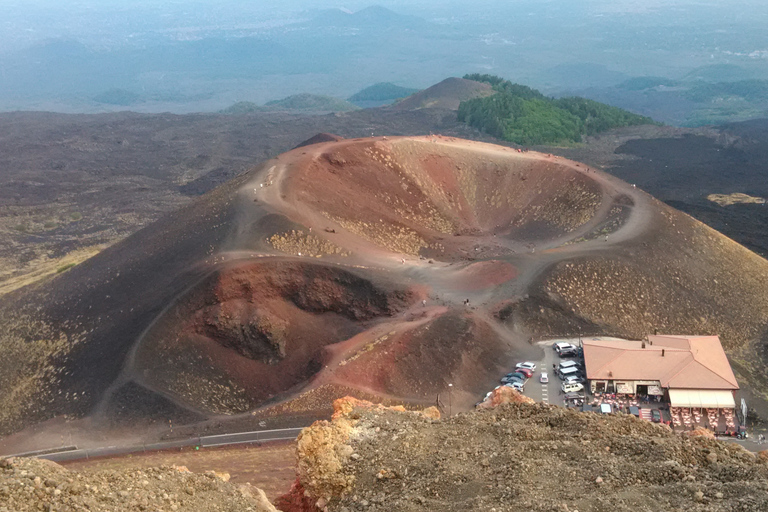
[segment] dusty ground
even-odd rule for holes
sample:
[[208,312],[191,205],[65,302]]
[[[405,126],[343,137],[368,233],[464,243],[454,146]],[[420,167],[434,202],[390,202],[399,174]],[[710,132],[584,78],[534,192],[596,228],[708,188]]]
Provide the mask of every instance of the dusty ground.
[[[0,186],[0,294],[64,271],[210,189],[245,171],[255,163],[282,153],[319,132],[328,131],[350,138],[375,134],[389,135],[439,133],[486,141],[493,140],[456,122],[454,111],[430,108],[416,111],[376,109],[340,115],[318,116],[295,116],[263,113],[244,116],[202,115],[144,115],[127,113],[98,115],[69,115],[45,113],[0,113],[0,159],[3,163]],[[766,157],[759,149],[766,135],[757,121],[730,126],[724,134],[713,130],[693,130],[664,127],[637,127],[613,131],[576,148],[540,148],[611,171],[679,208],[754,249],[763,250],[768,244],[761,241],[760,230],[744,228],[759,211],[724,212],[707,208],[706,194],[690,194],[703,185],[709,193],[754,192]],[[648,150],[626,143],[637,139],[647,141]],[[724,147],[732,148],[726,154],[717,151]],[[692,180],[689,172],[697,172],[697,178]]]
[[166,451],[109,458],[85,460],[63,464],[66,468],[86,475],[108,471],[120,471],[143,470],[151,468],[176,465],[185,466],[194,473],[202,473],[212,470],[219,473],[229,473],[233,484],[249,484],[263,490],[270,501],[274,502],[277,497],[288,492],[296,477],[295,442],[272,442],[259,446],[245,445],[241,446],[203,449],[186,448],[179,451]]
[[709,225],[764,257],[768,257],[768,233],[765,229],[768,219],[768,209],[759,204],[737,204],[724,209],[707,199],[708,195],[740,193],[760,197],[768,197],[768,183],[765,179],[765,168],[768,161],[768,121],[754,120],[710,129],[691,130],[668,127],[639,127],[635,129],[622,129],[590,139],[581,147],[550,150],[567,157],[597,166],[626,181],[635,184],[655,197]]
[[443,108],[453,110],[458,110],[461,101],[479,97],[491,96],[494,92],[490,84],[454,77],[445,80],[429,88],[414,94],[395,104],[391,108],[395,110],[412,110],[428,108]]
[[[455,112],[430,108],[416,111],[376,109],[341,115],[317,116],[292,116],[281,114],[258,114],[243,116],[201,115],[145,115],[125,113],[100,115],[69,115],[45,113],[0,113],[0,159],[3,163],[0,186],[0,294],[62,271],[203,193],[248,169],[253,164],[289,149],[318,132],[328,131],[347,137],[368,136],[372,133],[389,135],[439,133],[480,140],[493,140],[456,122]],[[714,208],[705,200],[706,194],[740,192],[766,196],[762,176],[766,130],[759,120],[727,126],[724,131],[662,127],[637,127],[619,130],[596,137],[575,148],[541,148],[615,173],[759,252],[768,255],[768,244],[758,226],[765,224],[759,210],[740,207],[727,212]]]
[[320,423],[305,431],[299,439],[300,482],[313,498],[307,504],[289,510],[314,510],[314,504],[327,511],[346,511],[497,510],[641,512],[648,511],[754,511],[768,508],[768,467],[764,454],[756,455],[738,446],[707,438],[674,434],[666,427],[621,414],[608,417],[538,404],[511,404],[437,420],[417,414],[343,405],[332,423]]
[[129,113],[94,115],[74,115],[22,112],[0,113],[0,294],[66,270],[73,263],[77,263],[187,203],[193,198],[247,170],[257,163],[288,150],[319,132],[329,131],[345,137],[369,136],[373,133],[395,135],[441,132],[467,136],[473,131],[457,123],[453,111],[431,110],[415,112],[373,109],[341,115],[303,116],[282,114],[224,115],[145,115]]
[[[554,156],[440,136],[336,140],[299,148],[265,163],[42,286],[7,295],[0,312],[19,324],[5,335],[7,347],[17,347],[3,375],[11,392],[0,397],[6,429],[41,418],[90,416],[91,426],[122,427],[173,422],[177,426],[207,418],[213,431],[229,429],[227,416],[246,429],[270,417],[324,415],[334,397],[352,392],[380,401],[443,405],[450,384],[456,410],[468,409],[517,359],[537,351],[527,340],[544,335],[576,335],[575,328],[638,338],[654,330],[719,334],[731,354],[761,339],[767,310],[768,262],[636,189],[586,165]],[[55,356],[24,353],[29,338],[58,339]],[[743,370],[739,377],[759,390],[759,377]]]
[[102,471],[83,473],[69,471],[61,466],[43,459],[0,459],[0,512],[28,512],[41,510],[72,511],[76,510],[127,511],[163,510],[174,511],[181,510],[205,512],[240,512],[248,510],[255,512],[274,512],[275,510],[260,490],[249,485],[239,486],[229,481],[229,475],[211,471],[205,474],[195,474],[180,466],[136,469],[106,469]]

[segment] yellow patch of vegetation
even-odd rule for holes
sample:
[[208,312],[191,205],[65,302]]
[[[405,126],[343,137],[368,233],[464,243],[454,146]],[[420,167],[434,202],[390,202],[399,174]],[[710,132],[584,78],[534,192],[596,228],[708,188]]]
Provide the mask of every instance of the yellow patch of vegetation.
[[[52,398],[52,386],[59,381],[60,375],[52,363],[53,359],[60,360],[66,356],[77,341],[41,322],[36,321],[27,316],[2,319],[3,330],[0,334],[0,349],[3,355],[0,361],[0,435],[18,429],[31,417],[44,415],[44,403]],[[66,396],[66,400],[78,400],[79,396]]]
[[707,196],[708,200],[716,203],[723,207],[735,204],[765,204],[767,199],[759,197],[753,196],[742,193],[733,193],[731,194],[711,194]]
[[332,255],[348,256],[351,254],[331,242],[322,238],[309,234],[307,234],[300,230],[293,230],[283,234],[276,234],[270,237],[268,241],[274,248],[282,252],[295,255],[313,257],[319,258],[323,256]]
[[90,258],[103,250],[104,246],[99,245],[87,247],[73,251],[60,258],[51,258],[47,255],[42,255],[35,259],[26,263],[21,269],[13,261],[0,260],[0,296],[52,276],[64,272]]
[[357,222],[346,219],[332,217],[332,220],[336,221],[345,229],[379,246],[391,251],[412,255],[418,255],[420,250],[429,246],[427,242],[413,230],[401,225],[392,225],[381,222],[377,223],[361,222]]

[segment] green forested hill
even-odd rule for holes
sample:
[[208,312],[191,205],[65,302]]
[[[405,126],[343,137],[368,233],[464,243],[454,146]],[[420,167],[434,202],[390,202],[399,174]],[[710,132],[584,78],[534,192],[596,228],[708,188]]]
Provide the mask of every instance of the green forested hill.
[[581,141],[582,135],[592,135],[615,127],[653,123],[652,119],[591,100],[575,97],[557,99],[546,97],[538,91],[526,86],[512,83],[496,76],[472,74],[463,78],[491,84],[497,93],[489,97],[472,99],[461,103],[458,112],[459,120],[498,138],[519,144],[545,144]]

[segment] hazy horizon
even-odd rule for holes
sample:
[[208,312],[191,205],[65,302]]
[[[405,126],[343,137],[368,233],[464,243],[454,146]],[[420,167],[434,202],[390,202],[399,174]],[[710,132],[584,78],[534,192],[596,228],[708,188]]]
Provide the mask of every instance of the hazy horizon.
[[[589,0],[576,5],[565,0],[535,1],[426,2],[289,0],[276,7],[243,2],[129,0],[121,3],[104,0],[5,2],[0,39],[0,110],[52,110],[66,112],[96,112],[126,109],[147,112],[217,111],[237,101],[265,102],[304,92],[346,98],[374,82],[392,82],[405,87],[425,88],[448,76],[487,72],[539,88],[549,94],[587,94],[637,110],[645,107],[617,96],[611,88],[633,77],[653,76],[681,80],[700,68],[709,82],[768,78],[768,39],[763,28],[768,25],[768,5],[754,1],[739,4],[710,1],[649,1],[639,6],[631,1]],[[125,105],[96,101],[116,89],[137,100]]]

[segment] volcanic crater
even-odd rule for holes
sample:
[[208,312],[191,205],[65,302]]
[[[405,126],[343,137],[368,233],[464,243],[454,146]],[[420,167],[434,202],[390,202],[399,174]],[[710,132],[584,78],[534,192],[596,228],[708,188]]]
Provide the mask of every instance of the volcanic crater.
[[[132,364],[132,373],[142,376],[142,383],[178,396],[194,409],[202,404],[212,412],[244,412],[308,380],[320,370],[328,357],[323,348],[358,335],[378,319],[390,317],[404,309],[414,294],[405,287],[379,286],[370,280],[340,267],[280,258],[269,258],[254,262],[235,262],[216,271],[189,291],[160,317],[142,338]],[[195,386],[189,379],[200,379],[208,383],[221,383],[219,392],[230,391],[220,404],[212,403],[204,387]]]
[[[337,140],[327,137],[272,159],[51,281],[0,297],[0,312],[5,318],[26,316],[47,326],[46,336],[60,332],[77,342],[45,360],[62,379],[49,379],[46,372],[15,373],[0,404],[8,410],[0,429],[4,434],[62,414],[109,421],[118,409],[121,423],[144,423],[151,417],[184,420],[230,416],[241,422],[302,415],[316,417],[330,412],[332,399],[352,393],[372,400],[430,406],[453,383],[453,404],[458,410],[471,406],[517,358],[535,357],[539,349],[529,341],[540,336],[572,336],[578,333],[641,336],[655,330],[720,335],[732,355],[763,341],[768,315],[768,262],[694,220],[621,181],[585,165],[550,155],[437,136]],[[16,368],[37,368],[41,359],[13,351]],[[76,392],[77,401],[50,402],[49,397]],[[141,397],[142,402],[131,417],[130,397]],[[4,344],[31,342],[32,338],[11,340],[5,334]],[[744,373],[745,386],[760,383]]]

